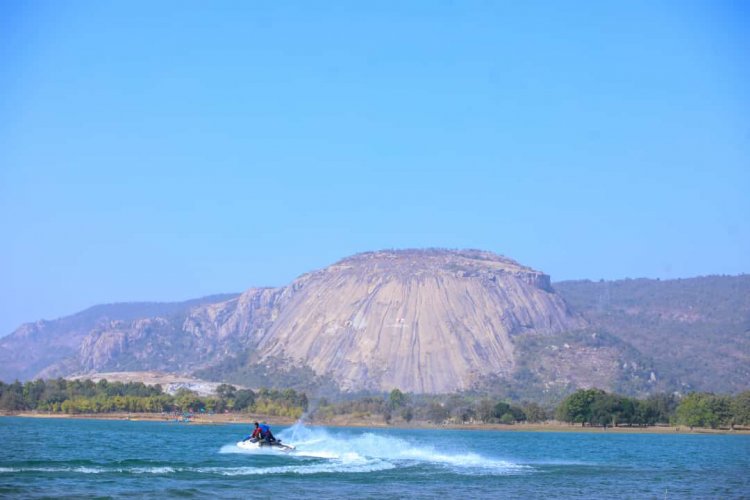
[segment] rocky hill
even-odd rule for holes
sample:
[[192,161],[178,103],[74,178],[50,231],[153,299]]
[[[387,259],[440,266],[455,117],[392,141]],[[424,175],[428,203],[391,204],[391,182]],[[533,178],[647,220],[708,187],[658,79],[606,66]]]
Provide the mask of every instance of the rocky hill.
[[750,275],[735,276],[716,276],[662,281],[643,279],[593,282],[589,281],[571,281],[555,283],[555,288],[575,310],[581,312],[596,330],[608,333],[647,356],[660,375],[657,387],[685,392],[696,390],[724,393],[746,390],[750,387]]
[[390,251],[361,254],[341,261],[321,271],[303,276],[291,285],[288,302],[258,345],[262,358],[278,357],[311,367],[317,374],[329,374],[345,390],[400,388],[412,392],[446,392],[469,388],[481,377],[493,374],[510,377],[516,367],[517,354],[513,337],[530,333],[553,334],[583,328],[585,324],[581,317],[571,313],[562,299],[551,289],[549,277],[508,259],[485,252]]
[[[634,280],[613,283],[567,282],[551,284],[548,276],[507,258],[483,251],[406,250],[363,253],[340,261],[324,269],[303,275],[286,287],[249,290],[240,295],[229,295],[172,305],[104,305],[61,320],[25,325],[0,341],[0,379],[66,376],[106,372],[160,371],[252,386],[333,386],[346,391],[398,389],[429,393],[473,389],[529,399],[553,399],[578,387],[598,387],[635,394],[685,388],[731,391],[748,386],[748,328],[750,324],[749,277],[717,278],[706,289],[707,278],[669,282]],[[682,299],[686,286],[694,296],[688,304]],[[721,296],[714,288],[729,287],[733,292]],[[691,360],[693,370],[681,368],[683,360]],[[716,377],[704,374],[703,365],[716,372]],[[715,335],[704,334],[710,326]]]
[[11,334],[0,338],[0,380],[12,380],[16,378],[24,380],[43,375],[48,371],[49,367],[64,360],[78,356],[82,344],[94,331],[106,331],[114,325],[129,324],[136,320],[156,317],[168,319],[172,321],[187,314],[194,307],[226,300],[238,294],[224,294],[205,297],[182,302],[164,303],[141,302],[99,305],[67,317],[49,321],[45,320],[24,324]]

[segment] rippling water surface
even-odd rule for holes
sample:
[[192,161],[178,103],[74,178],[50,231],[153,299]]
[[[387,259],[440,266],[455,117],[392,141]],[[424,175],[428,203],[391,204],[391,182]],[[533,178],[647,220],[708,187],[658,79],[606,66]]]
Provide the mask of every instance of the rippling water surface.
[[195,425],[175,423],[10,418],[0,418],[0,497],[194,497],[357,498],[426,498],[553,497],[576,498],[737,498],[750,497],[750,435],[709,435],[599,434],[317,428],[300,425],[277,429],[276,435],[298,448],[293,452],[242,450],[234,444],[250,431],[249,425]]

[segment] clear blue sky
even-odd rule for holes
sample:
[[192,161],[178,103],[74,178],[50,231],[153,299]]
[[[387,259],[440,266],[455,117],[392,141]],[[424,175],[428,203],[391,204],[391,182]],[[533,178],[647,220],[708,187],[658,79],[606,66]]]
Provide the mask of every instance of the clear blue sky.
[[649,277],[669,278],[750,272],[750,3],[742,1],[502,2],[483,1],[341,2],[104,2],[8,0],[0,3],[0,332],[8,333],[22,322],[59,317],[98,303],[141,300],[178,300],[263,285],[284,285],[298,275],[362,250],[410,247],[480,248],[503,254],[550,274],[553,279]]

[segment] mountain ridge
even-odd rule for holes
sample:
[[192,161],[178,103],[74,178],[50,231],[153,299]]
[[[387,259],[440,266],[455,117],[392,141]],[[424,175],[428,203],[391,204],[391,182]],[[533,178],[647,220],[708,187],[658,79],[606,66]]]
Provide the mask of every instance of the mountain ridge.
[[396,386],[415,392],[439,392],[469,388],[475,375],[513,371],[514,354],[510,335],[525,330],[558,332],[583,326],[582,320],[575,317],[549,288],[549,277],[501,256],[465,251],[444,251],[432,249],[423,251],[410,250],[369,252],[348,258],[315,273],[301,276],[290,285],[295,291],[291,308],[284,311],[258,345],[265,357],[287,357],[311,366],[316,373],[329,374],[342,381],[345,389],[372,389]]
[[[37,375],[51,363],[73,353],[79,346],[83,338],[100,323],[112,320],[130,321],[155,315],[167,316],[180,313],[196,305],[227,299],[236,294],[213,294],[205,297],[177,302],[129,302],[95,305],[76,313],[51,320],[40,320],[23,324],[10,334],[0,338],[0,380],[8,378],[18,378],[25,379]],[[24,339],[40,341],[33,349],[23,348]]]
[[[134,312],[64,330],[74,316],[96,318],[96,307],[117,308],[117,304],[94,307],[36,328],[25,324],[8,337],[0,338],[0,379],[48,377],[104,371],[164,370],[187,375],[201,372],[251,386],[253,374],[263,373],[273,381],[321,378],[346,390],[388,390],[395,387],[414,392],[446,392],[471,389],[496,390],[501,387],[520,398],[563,394],[575,388],[597,385],[639,394],[662,390],[712,389],[733,391],[746,386],[750,369],[746,331],[750,331],[750,276],[597,282],[581,280],[552,283],[548,275],[503,256],[479,250],[410,249],[366,252],[346,257],[325,268],[306,273],[282,288],[251,288],[240,294],[228,294],[178,303],[150,317]],[[711,313],[679,310],[680,293],[668,287],[689,288],[693,307],[701,308],[703,288],[733,306],[736,311],[708,322]],[[701,352],[676,354],[649,345],[649,336],[632,330],[646,331],[659,341],[658,332],[665,331]],[[681,359],[706,357],[719,378],[679,369]],[[629,295],[663,314],[658,321],[644,311],[623,312]],[[52,347],[56,357],[30,356],[42,343]],[[690,340],[709,326],[721,331],[701,341]],[[616,300],[606,304],[601,283],[607,283]],[[726,282],[735,292],[716,293]],[[730,360],[727,369],[715,366],[723,360]],[[720,338],[721,346],[712,345],[713,338]],[[716,304],[708,300],[708,308],[717,309]]]

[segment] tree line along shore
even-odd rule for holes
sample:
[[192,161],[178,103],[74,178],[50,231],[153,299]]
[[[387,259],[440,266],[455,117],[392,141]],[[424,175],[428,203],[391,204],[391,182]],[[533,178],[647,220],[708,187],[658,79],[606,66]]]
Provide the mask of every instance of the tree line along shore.
[[306,422],[339,425],[443,426],[465,428],[523,428],[531,430],[549,429],[552,421],[584,429],[641,429],[653,426],[684,426],[690,429],[697,428],[740,430],[750,426],[750,390],[733,396],[704,393],[693,393],[683,396],[672,394],[655,394],[641,400],[595,389],[581,389],[569,395],[555,407],[545,407],[533,402],[517,403],[471,393],[439,395],[408,394],[396,389],[384,394],[350,395],[333,399],[319,398],[311,402],[305,393],[289,389],[240,389],[228,384],[219,384],[214,395],[201,396],[185,388],[169,395],[158,385],[146,385],[140,382],[116,382],[84,380],[57,379],[0,383],[0,412],[7,414],[86,415],[111,416],[133,414],[147,415],[194,417],[215,421],[233,421],[248,415],[260,415],[289,423],[304,416]]

